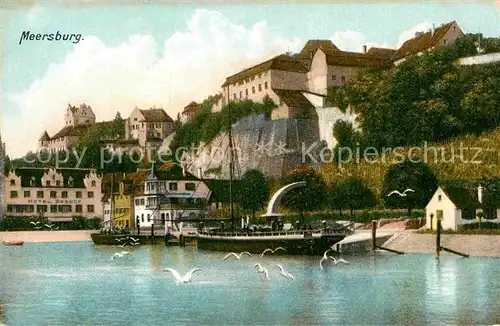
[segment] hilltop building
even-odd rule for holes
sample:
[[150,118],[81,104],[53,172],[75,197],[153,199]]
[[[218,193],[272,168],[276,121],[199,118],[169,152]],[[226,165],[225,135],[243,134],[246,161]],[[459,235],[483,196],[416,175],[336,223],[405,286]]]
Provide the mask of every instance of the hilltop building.
[[68,104],[65,114],[64,121],[64,127],[51,137],[45,130],[39,140],[39,151],[55,152],[59,151],[72,149],[76,144],[80,137],[84,136],[89,126],[95,123],[96,118],[90,106],[82,104],[78,107]]
[[[5,149],[5,145],[2,141],[1,136],[0,137],[0,166],[2,170],[0,174],[0,189],[4,190],[4,168],[6,152]],[[4,216],[4,191],[0,191],[0,222],[1,222]]]
[[184,109],[181,115],[181,122],[184,123],[192,121],[194,117],[197,113],[200,105],[194,101],[193,101],[187,105]]
[[412,55],[420,55],[426,51],[431,51],[438,48],[453,45],[458,38],[465,36],[464,33],[455,21],[452,21],[437,28],[433,28],[426,32],[417,32],[413,38],[406,41],[402,45],[390,58],[394,63],[396,65],[398,65],[406,60],[406,58]]
[[4,188],[6,211],[5,215],[14,216],[43,216],[54,222],[70,222],[73,216],[83,216],[87,218],[102,217],[102,205],[101,178],[94,169],[78,169],[66,168],[62,169],[46,168],[19,168],[7,174]]

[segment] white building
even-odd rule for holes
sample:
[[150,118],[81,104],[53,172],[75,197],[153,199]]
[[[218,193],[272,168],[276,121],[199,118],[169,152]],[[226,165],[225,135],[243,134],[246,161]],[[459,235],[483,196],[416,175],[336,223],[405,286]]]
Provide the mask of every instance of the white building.
[[468,189],[456,187],[445,187],[443,186],[438,188],[429,202],[426,207],[426,229],[437,230],[437,218],[441,219],[442,229],[450,229],[456,231],[462,225],[474,223],[478,222],[478,213],[484,212],[483,222],[491,222],[500,223],[500,206],[486,203],[483,199],[483,189],[480,185],[476,192]]
[[151,228],[152,224],[165,226],[165,230],[179,230],[182,226],[180,219],[184,220],[195,219],[208,208],[208,200],[211,193],[207,185],[201,180],[189,173],[184,171],[179,165],[170,162],[163,165],[156,172],[153,163],[149,174],[144,184],[143,193],[134,197],[134,207],[135,217],[141,227]]

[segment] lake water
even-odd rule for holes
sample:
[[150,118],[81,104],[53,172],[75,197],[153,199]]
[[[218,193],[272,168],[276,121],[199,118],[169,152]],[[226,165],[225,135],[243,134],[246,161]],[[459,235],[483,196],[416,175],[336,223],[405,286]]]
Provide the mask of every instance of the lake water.
[[[326,267],[323,271],[319,268],[319,257],[260,256],[244,257],[240,260],[221,261],[225,253],[200,251],[195,248],[149,246],[127,249],[132,254],[111,260],[112,253],[123,250],[118,247],[96,246],[91,242],[68,243],[28,243],[21,247],[0,246],[1,277],[0,281],[1,323],[8,325],[270,325],[417,324],[482,324],[487,325],[500,324],[500,258],[463,258],[445,255],[438,259],[431,255],[403,255],[383,254],[373,258],[369,256],[345,257],[352,264]],[[195,266],[203,270],[193,275],[192,283],[177,285],[170,274],[159,270],[166,267],[176,268],[182,274]],[[252,265],[259,261],[269,268],[271,280],[264,280]],[[274,263],[279,263],[295,277],[294,281],[283,278],[277,279],[278,270]]]

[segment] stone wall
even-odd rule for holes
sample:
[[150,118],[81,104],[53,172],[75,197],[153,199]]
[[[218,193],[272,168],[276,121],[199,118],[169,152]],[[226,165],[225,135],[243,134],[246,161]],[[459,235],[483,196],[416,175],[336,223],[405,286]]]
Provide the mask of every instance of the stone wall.
[[[325,144],[320,142],[318,120],[302,120],[292,119],[268,120],[262,115],[253,115],[235,124],[232,129],[233,139],[233,145],[235,152],[235,178],[240,178],[248,169],[260,169],[267,177],[280,178],[299,166],[308,165],[318,168],[319,151]],[[229,179],[229,141],[227,133],[217,136],[210,144],[200,146],[201,150],[197,153],[192,152],[185,157],[184,165],[189,172],[197,175],[200,167],[204,178],[214,178]]]

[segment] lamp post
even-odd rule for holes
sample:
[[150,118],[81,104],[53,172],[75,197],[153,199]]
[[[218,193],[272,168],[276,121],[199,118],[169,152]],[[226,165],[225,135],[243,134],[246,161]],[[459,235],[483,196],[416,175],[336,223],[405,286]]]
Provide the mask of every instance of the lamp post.
[[432,227],[433,224],[432,223],[434,215],[434,214],[431,213],[430,216],[430,229],[432,232],[433,229],[433,225]]

